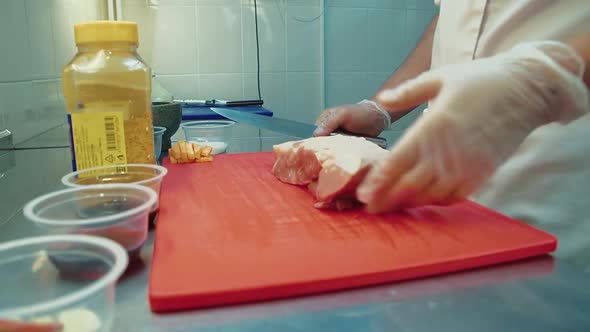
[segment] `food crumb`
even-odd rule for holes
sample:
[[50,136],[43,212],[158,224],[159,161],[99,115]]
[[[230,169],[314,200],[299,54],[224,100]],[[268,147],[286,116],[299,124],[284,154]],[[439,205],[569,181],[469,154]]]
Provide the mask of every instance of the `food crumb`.
[[101,326],[101,322],[97,315],[93,312],[89,310],[82,308],[77,308],[79,309],[74,309],[62,311],[58,316],[58,321],[64,326],[63,332],[95,332],[99,330]]

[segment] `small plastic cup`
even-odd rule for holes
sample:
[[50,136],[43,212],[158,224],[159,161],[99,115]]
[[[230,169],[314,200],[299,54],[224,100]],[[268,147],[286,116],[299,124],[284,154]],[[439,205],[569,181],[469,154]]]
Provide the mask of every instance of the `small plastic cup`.
[[[143,164],[126,164],[128,165],[110,166],[105,166],[86,169],[70,173],[61,178],[62,183],[66,186],[74,188],[98,184],[105,184],[122,183],[142,185],[153,189],[159,195],[162,180],[168,171],[165,167],[157,165]],[[159,206],[157,201],[150,211],[149,221],[151,226],[157,214]]]
[[113,319],[115,284],[127,267],[128,259],[124,249],[116,243],[107,239],[82,235],[59,235],[25,238],[0,244],[0,284],[2,288],[0,299],[0,326],[6,327],[12,325],[12,330],[27,331],[27,327],[21,324],[39,324],[44,327],[33,331],[70,331],[87,332],[110,331]]
[[24,208],[24,216],[51,234],[81,234],[99,236],[108,238],[122,245],[128,253],[130,260],[136,259],[147,238],[148,226],[148,214],[157,201],[157,194],[150,188],[134,184],[110,184],[106,185],[93,185],[56,191],[39,197],[26,204]]
[[162,148],[162,142],[163,136],[167,129],[164,127],[154,126],[153,128],[154,136],[154,140],[155,152],[156,160],[159,160],[161,154]]
[[217,154],[224,153],[227,149],[232,136],[232,128],[235,124],[235,122],[227,120],[203,120],[201,121],[194,121],[182,123],[181,127],[183,130],[186,142],[187,141],[199,144],[204,144],[212,147],[212,154]]

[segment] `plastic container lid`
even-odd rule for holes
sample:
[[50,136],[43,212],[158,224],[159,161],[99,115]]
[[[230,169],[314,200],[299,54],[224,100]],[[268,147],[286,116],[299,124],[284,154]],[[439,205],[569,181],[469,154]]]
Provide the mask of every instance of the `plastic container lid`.
[[91,21],[89,22],[79,23],[74,26],[75,41],[76,45],[82,45],[91,43],[110,42],[123,42],[138,45],[138,28],[137,23],[126,21]]
[[[101,185],[125,183],[133,184],[150,187],[155,183],[159,183],[162,181],[163,177],[167,175],[168,171],[165,167],[159,165],[145,164],[123,164],[125,165],[102,166],[94,167],[72,172],[63,176],[61,181],[65,186],[77,188],[86,187],[90,185]],[[87,178],[91,181],[93,179],[99,179],[105,175],[107,176],[115,174],[124,174],[126,173],[141,173],[145,175],[153,175],[144,179],[130,182],[116,182],[118,181],[95,183],[91,182],[77,181],[81,179]],[[108,178],[104,180],[115,180],[117,179]]]
[[[89,227],[106,226],[123,222],[145,211],[151,210],[156,206],[158,199],[157,193],[153,190],[147,187],[136,184],[96,184],[98,185],[81,186],[52,192],[41,196],[34,199],[25,205],[23,212],[26,218],[41,226],[78,227]],[[119,195],[123,197],[131,193],[138,194],[137,202],[133,202],[131,206],[119,212],[114,212],[94,217],[81,218],[76,216],[76,200],[83,202],[86,200],[94,198],[107,198]],[[58,217],[54,216],[46,217],[47,211],[52,212],[57,210],[58,208],[62,209],[68,214]]]

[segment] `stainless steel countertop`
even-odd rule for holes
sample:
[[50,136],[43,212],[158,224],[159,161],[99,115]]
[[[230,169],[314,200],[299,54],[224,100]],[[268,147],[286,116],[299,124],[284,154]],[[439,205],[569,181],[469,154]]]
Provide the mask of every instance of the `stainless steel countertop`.
[[[444,331],[590,331],[590,273],[566,261],[548,256],[482,269],[380,286],[284,300],[159,315],[150,313],[147,297],[147,287],[153,242],[153,233],[141,253],[143,264],[130,271],[117,287],[114,331],[189,331],[202,330],[239,331]],[[0,242],[23,237],[41,235],[41,231],[22,216],[22,205],[36,196],[61,187],[60,177],[70,171],[69,148],[57,147],[64,143],[64,136],[55,132],[47,132],[49,138],[39,137],[24,145],[28,149],[9,152],[14,166],[0,178]],[[246,135],[259,132],[244,128],[244,136],[232,142],[232,152],[269,150],[271,146],[288,138],[263,134],[261,138]]]

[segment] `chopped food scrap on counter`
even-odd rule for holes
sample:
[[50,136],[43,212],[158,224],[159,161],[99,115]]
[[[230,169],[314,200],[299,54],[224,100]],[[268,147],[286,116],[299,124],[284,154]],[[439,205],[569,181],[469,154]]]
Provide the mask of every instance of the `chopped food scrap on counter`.
[[95,332],[100,330],[102,324],[98,316],[94,312],[84,308],[79,308],[63,311],[58,316],[58,320],[65,328],[62,332]]
[[57,315],[57,319],[48,315],[35,318],[29,321],[17,320],[8,320],[0,319],[0,332],[76,332],[98,332],[101,328],[102,324],[99,318],[93,311],[81,307],[72,309],[64,310]]
[[211,146],[201,146],[201,145],[180,140],[173,146],[168,150],[171,163],[174,164],[192,163],[195,162],[200,163],[213,161],[212,150],[213,150]]
[[63,327],[61,324],[53,322],[31,322],[8,320],[0,319],[0,331],[15,332],[63,332]]

